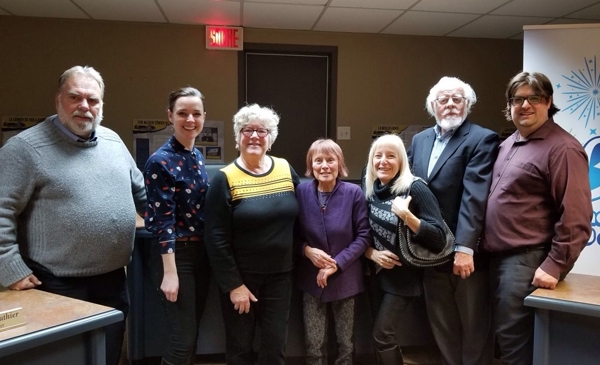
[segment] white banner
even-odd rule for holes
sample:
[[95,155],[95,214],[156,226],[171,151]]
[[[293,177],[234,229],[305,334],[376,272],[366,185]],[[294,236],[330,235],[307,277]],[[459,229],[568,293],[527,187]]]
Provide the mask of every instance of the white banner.
[[597,69],[600,62],[600,24],[571,25],[524,26],[524,71],[540,72],[548,76],[553,83],[555,103],[561,110],[554,118],[557,123],[581,142],[589,157],[590,178],[594,216],[592,222],[593,231],[587,246],[583,251],[573,270],[578,273],[600,276],[600,123],[600,73]]

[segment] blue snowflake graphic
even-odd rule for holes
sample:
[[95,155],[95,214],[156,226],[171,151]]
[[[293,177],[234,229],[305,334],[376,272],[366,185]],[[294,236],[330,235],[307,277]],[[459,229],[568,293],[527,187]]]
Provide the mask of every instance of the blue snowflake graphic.
[[[586,128],[590,120],[595,120],[598,116],[600,119],[600,76],[597,70],[596,56],[591,60],[584,57],[585,69],[581,69],[576,71],[572,70],[570,75],[562,75],[562,77],[568,81],[566,87],[570,89],[561,93],[568,96],[568,104],[566,108],[572,114],[579,111],[578,120],[585,120],[585,126]],[[558,83],[556,89],[566,86]]]

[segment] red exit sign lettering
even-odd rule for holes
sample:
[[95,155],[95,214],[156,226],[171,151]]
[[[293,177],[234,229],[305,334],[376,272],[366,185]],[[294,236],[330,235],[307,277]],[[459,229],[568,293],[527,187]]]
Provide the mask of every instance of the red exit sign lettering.
[[210,26],[206,26],[206,48],[216,50],[243,50],[243,27]]

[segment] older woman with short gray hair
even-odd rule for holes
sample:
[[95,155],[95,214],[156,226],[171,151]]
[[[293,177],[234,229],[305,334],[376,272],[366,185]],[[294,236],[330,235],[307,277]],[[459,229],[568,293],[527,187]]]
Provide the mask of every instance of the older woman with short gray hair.
[[221,300],[226,332],[226,356],[228,364],[254,364],[253,345],[256,323],[261,327],[261,340],[258,353],[258,365],[283,365],[292,285],[291,273],[292,269],[293,230],[298,208],[294,190],[300,179],[287,161],[267,154],[277,137],[279,117],[272,109],[253,104],[240,109],[233,119],[236,147],[240,153],[239,157],[222,169],[212,178],[206,201],[206,245],[217,282],[223,294]]

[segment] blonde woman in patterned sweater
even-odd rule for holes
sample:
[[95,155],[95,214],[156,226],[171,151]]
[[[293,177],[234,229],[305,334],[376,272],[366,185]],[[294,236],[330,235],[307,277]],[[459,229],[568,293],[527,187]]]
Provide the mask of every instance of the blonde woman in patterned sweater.
[[[370,149],[365,179],[366,196],[369,207],[369,219],[373,235],[374,245],[366,250],[365,256],[374,262],[377,280],[383,295],[375,321],[373,331],[378,364],[389,365],[403,364],[402,352],[395,339],[395,333],[399,330],[398,323],[411,301],[423,294],[422,281],[423,270],[402,265],[396,253],[398,248],[398,225],[400,219],[408,226],[415,241],[426,242],[432,251],[441,251],[445,244],[445,235],[443,227],[443,220],[437,201],[423,180],[414,178],[409,168],[407,154],[401,139],[396,135],[384,135],[375,140]],[[410,187],[410,196],[404,196]]]

